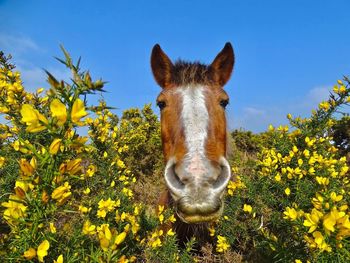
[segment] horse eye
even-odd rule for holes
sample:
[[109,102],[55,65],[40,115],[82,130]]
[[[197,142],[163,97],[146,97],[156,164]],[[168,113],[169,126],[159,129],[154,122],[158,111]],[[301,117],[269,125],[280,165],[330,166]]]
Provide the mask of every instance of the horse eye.
[[220,106],[221,106],[225,109],[229,102],[229,100],[221,100],[220,102]]
[[166,105],[167,104],[163,101],[159,101],[158,100],[157,105],[161,111]]

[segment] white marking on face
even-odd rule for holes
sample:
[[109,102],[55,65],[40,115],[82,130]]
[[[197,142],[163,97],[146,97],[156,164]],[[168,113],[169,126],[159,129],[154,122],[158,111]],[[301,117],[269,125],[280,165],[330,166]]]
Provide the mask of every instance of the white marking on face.
[[185,158],[189,163],[187,169],[189,173],[197,177],[202,175],[207,172],[207,168],[205,162],[206,159],[205,154],[205,142],[207,138],[208,123],[209,118],[208,111],[206,105],[204,91],[204,87],[192,87],[183,87],[180,91],[182,97],[182,101],[183,105],[181,114],[183,127],[184,128],[185,142],[188,150],[187,154]]

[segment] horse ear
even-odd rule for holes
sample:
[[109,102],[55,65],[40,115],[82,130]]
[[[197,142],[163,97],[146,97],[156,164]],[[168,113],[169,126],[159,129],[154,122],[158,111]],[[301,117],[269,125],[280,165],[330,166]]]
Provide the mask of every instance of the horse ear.
[[172,71],[173,65],[171,61],[167,55],[166,55],[158,44],[157,44],[153,47],[151,57],[151,66],[154,77],[156,81],[162,88],[166,88],[170,86],[172,78]]
[[210,66],[210,71],[212,75],[212,77],[214,81],[215,82],[221,86],[224,86],[230,78],[233,69],[235,57],[234,59],[234,52],[232,46],[229,42],[227,42],[224,47],[221,51],[216,57]]

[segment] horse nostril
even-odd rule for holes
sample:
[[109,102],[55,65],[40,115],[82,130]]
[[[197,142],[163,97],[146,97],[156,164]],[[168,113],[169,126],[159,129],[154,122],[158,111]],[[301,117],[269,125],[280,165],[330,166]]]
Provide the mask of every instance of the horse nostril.
[[171,191],[175,193],[175,194],[184,189],[185,185],[184,184],[185,182],[179,178],[179,177],[175,171],[175,167],[176,165],[175,163],[171,163],[169,164],[168,164],[165,170],[165,180],[168,187],[169,187]]
[[213,185],[213,189],[215,189],[215,191],[220,192],[224,191],[231,177],[230,167],[226,159],[222,159],[221,162],[221,167],[220,165],[221,170],[219,175]]

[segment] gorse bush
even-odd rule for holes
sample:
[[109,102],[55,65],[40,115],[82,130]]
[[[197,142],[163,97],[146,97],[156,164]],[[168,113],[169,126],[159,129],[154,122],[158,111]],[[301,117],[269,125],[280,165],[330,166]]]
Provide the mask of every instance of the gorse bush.
[[177,245],[175,232],[168,226],[176,220],[172,210],[156,205],[163,185],[160,128],[159,121],[148,104],[142,109],[128,109],[118,118],[102,98],[98,105],[88,106],[88,97],[104,91],[104,84],[102,80],[93,81],[89,72],[80,70],[80,60],[75,65],[69,54],[63,49],[65,59],[59,59],[72,73],[71,83],[59,81],[47,71],[49,87],[46,91],[42,88],[32,93],[26,91],[22,85],[20,75],[4,54],[0,53],[0,112],[3,117],[0,126],[0,258],[5,262],[130,262],[138,261],[155,262],[239,262],[243,261],[258,262],[346,262],[350,260],[349,249],[350,223],[349,196],[350,192],[349,171],[345,156],[348,152],[347,130],[341,123],[348,123],[346,117],[341,120],[335,120],[336,113],[349,103],[350,88],[348,79],[337,83],[328,101],[321,103],[310,118],[305,119],[288,117],[292,126],[271,127],[263,134],[254,134],[250,132],[234,131],[232,145],[233,152],[230,161],[235,179],[228,184],[227,195],[224,213],[220,220],[206,226],[212,239],[200,248],[198,240],[192,239],[182,246]]
[[349,152],[350,142],[350,116],[347,114],[339,120],[337,120],[335,124],[332,126],[331,133],[334,142],[342,155],[347,155],[348,163],[350,160]]
[[238,189],[236,194],[230,195],[226,215],[233,223],[222,223],[222,233],[228,233],[234,246],[248,246],[251,250],[250,257],[253,261],[300,262],[348,262],[350,258],[349,249],[350,223],[349,218],[350,184],[349,169],[343,151],[339,151],[330,135],[336,121],[333,117],[339,108],[348,104],[350,91],[349,82],[345,78],[346,84],[339,80],[328,101],[322,102],[309,119],[294,118],[288,113],[291,126],[269,127],[269,131],[261,135],[260,139],[265,145],[259,155],[250,176],[241,176],[236,183],[245,186]]
[[[171,216],[161,215],[162,221],[145,213],[145,206],[134,201],[134,193],[132,188],[137,178],[153,169],[159,159],[159,148],[160,142],[158,134],[159,124],[149,105],[145,106],[141,114],[138,109],[126,111],[120,120],[113,114],[102,100],[98,106],[86,107],[87,95],[103,91],[104,83],[100,80],[92,81],[89,72],[81,72],[78,64],[74,66],[68,53],[64,49],[65,60],[59,60],[72,71],[72,84],[59,81],[47,71],[50,88],[43,96],[43,89],[39,89],[34,93],[28,93],[23,89],[19,72],[13,72],[13,67],[2,54],[1,61],[0,84],[1,100],[0,109],[8,122],[1,125],[1,149],[0,153],[1,181],[1,198],[3,210],[1,224],[2,230],[0,256],[8,261],[73,262],[91,261],[98,262],[121,261],[119,262],[135,261],[137,255],[145,257],[150,256],[145,251],[159,247],[162,243],[158,236],[170,236],[166,240],[174,239],[172,230],[167,233],[154,232],[158,224],[173,220]],[[77,128],[88,127],[87,136],[80,136],[77,132]],[[136,161],[137,156],[150,155],[145,161]]]
[[281,258],[288,257],[298,257],[303,260],[322,261],[326,262],[337,261],[345,262],[349,260],[350,213],[348,205],[350,200],[349,168],[347,165],[345,156],[338,154],[338,149],[334,146],[334,142],[329,135],[329,131],[336,121],[332,118],[339,108],[348,104],[349,100],[350,87],[347,78],[345,86],[341,80],[334,88],[334,93],[330,95],[329,101],[319,103],[319,108],[313,112],[311,118],[304,119],[288,117],[294,130],[289,133],[287,127],[281,127],[276,130],[270,126],[270,132],[273,139],[271,146],[262,152],[259,164],[259,175],[261,184],[272,192],[269,208],[283,215],[283,221],[279,222],[272,220],[269,234],[273,233],[276,237],[274,244],[270,243],[271,248],[279,251],[275,254]]

